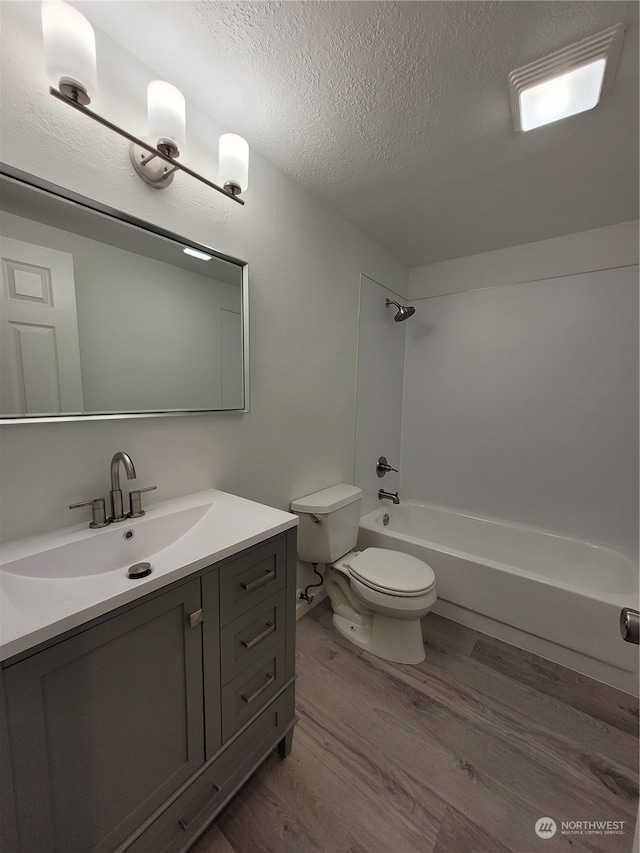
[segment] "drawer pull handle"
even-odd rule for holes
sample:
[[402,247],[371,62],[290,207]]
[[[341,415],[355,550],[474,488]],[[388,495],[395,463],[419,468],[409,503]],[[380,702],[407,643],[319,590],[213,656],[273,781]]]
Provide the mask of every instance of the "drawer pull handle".
[[[185,832],[199,814],[206,803],[203,803],[193,816],[187,819],[179,817],[178,822],[182,830]],[[207,794],[206,802],[208,802],[211,798],[222,790],[222,787],[212,782],[211,792]]]
[[250,696],[248,697],[242,693],[242,699],[248,704],[252,703],[255,699],[275,681],[275,675],[271,675],[266,673],[267,681]]
[[268,570],[263,576],[249,583],[240,582],[241,588],[245,591],[250,592],[266,583],[271,580],[275,577],[275,570]]
[[203,609],[201,608],[189,614],[189,622],[192,629],[196,627],[203,622]]
[[272,622],[267,622],[266,625],[267,625],[266,629],[256,636],[250,640],[241,640],[241,644],[248,650],[252,649],[256,645],[268,636],[275,631],[275,624]]

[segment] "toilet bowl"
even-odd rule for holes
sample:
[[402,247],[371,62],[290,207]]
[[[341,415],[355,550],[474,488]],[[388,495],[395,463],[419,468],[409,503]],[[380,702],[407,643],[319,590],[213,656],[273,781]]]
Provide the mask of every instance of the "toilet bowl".
[[422,662],[425,656],[420,619],[431,610],[436,600],[435,577],[431,568],[419,559],[387,549],[369,548],[362,552],[352,551],[329,566],[325,574],[325,583],[334,613],[332,622],[340,633],[356,645],[380,657],[395,662],[414,664]]
[[369,548],[361,552],[353,550],[357,540],[362,492],[358,487],[340,484],[292,502],[291,509],[299,515],[298,554],[301,560],[326,564],[324,582],[333,610],[333,624],[340,633],[357,646],[390,661],[413,664],[421,663],[425,657],[420,619],[430,611],[436,600],[436,585],[434,571],[423,561],[406,554],[387,549]]

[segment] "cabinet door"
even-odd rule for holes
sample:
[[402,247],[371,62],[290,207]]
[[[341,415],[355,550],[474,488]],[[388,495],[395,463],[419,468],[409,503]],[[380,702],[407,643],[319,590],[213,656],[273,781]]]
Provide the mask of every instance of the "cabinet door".
[[200,609],[200,579],[181,585],[12,666],[5,671],[11,747],[21,853],[105,853],[112,850],[200,766],[204,761],[201,628],[190,626],[189,614]]

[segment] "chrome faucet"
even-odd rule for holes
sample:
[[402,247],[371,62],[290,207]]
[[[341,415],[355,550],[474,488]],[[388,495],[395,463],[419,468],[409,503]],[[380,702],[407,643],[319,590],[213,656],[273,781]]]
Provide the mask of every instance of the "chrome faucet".
[[388,499],[392,501],[394,505],[398,505],[400,502],[400,500],[397,492],[393,493],[389,492],[379,488],[378,495],[379,500]]
[[106,515],[105,500],[100,498],[68,505],[70,509],[92,506],[92,521],[89,526],[93,528],[100,528],[108,526],[112,522],[120,522],[127,518],[136,519],[145,515],[145,511],[142,507],[141,494],[157,489],[156,485],[134,490],[129,492],[130,510],[126,515],[123,509],[123,498],[120,486],[120,464],[123,464],[128,479],[136,478],[136,471],[130,456],[126,452],[118,451],[113,455],[110,468],[111,484],[110,498],[111,506],[111,515],[108,519]]
[[122,492],[120,486],[120,475],[119,471],[120,463],[123,464],[128,479],[132,479],[136,478],[136,473],[134,465],[130,457],[126,452],[118,451],[113,456],[111,462],[111,489],[110,493],[111,505],[111,513],[110,522],[116,522],[125,520],[126,516],[123,511],[123,507]]

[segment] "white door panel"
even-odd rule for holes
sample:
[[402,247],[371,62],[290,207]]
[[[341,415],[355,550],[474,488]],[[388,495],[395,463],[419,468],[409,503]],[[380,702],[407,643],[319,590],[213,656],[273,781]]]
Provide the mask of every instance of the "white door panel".
[[0,324],[0,410],[2,415],[82,412],[83,406],[73,259],[70,254],[9,238],[1,237],[0,242],[1,265]]

